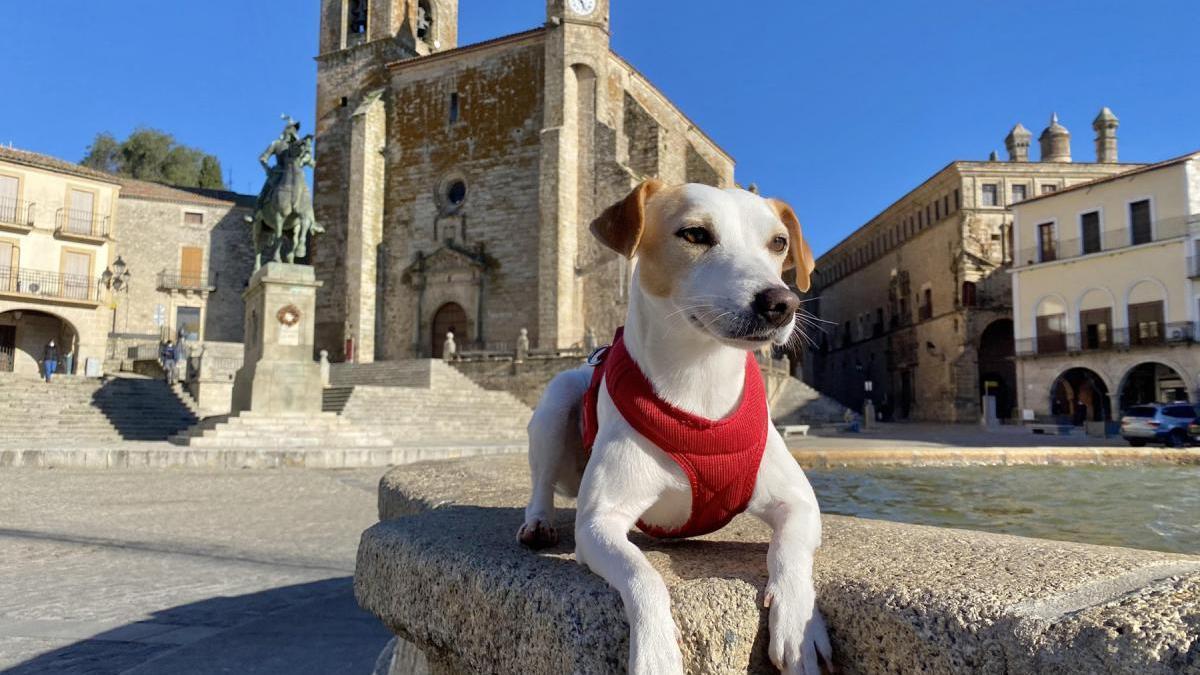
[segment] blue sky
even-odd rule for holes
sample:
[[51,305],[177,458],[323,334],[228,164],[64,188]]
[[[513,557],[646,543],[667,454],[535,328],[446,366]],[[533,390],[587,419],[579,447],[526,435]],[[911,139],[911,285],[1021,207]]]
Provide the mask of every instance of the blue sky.
[[[1120,153],[1123,161],[1154,161],[1200,148],[1200,89],[1197,85],[1195,29],[1200,23],[1200,4],[1187,0],[1142,2],[1013,0],[872,2],[613,0],[613,45],[738,160],[737,178],[794,204],[816,251],[822,252],[952,159],[984,159],[993,148],[1003,154],[1003,136],[1018,119],[1037,136],[1054,110],[1071,132],[1076,159],[1093,158],[1091,119],[1106,104],[1121,118]],[[7,65],[0,114],[0,142],[78,161],[97,130],[122,136],[140,124],[160,128],[220,157],[238,191],[256,192],[262,177],[255,157],[279,129],[279,113],[288,112],[312,129],[319,0],[205,0],[201,2],[61,0],[0,3],[0,63]],[[534,27],[544,20],[542,0],[461,0],[460,43],[467,43]]]

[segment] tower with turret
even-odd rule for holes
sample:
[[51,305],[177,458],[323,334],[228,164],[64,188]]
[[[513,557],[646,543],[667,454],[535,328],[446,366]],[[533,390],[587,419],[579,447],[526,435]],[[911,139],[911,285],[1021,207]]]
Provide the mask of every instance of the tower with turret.
[[1096,134],[1095,141],[1096,163],[1118,163],[1117,137],[1116,133],[1120,121],[1108,107],[1103,107],[1091,124]]
[[1005,139],[1005,145],[1011,162],[1025,162],[1029,161],[1029,148],[1032,138],[1031,132],[1018,122],[1009,133]]
[[1039,141],[1041,154],[1040,161],[1045,162],[1071,162],[1070,139],[1070,132],[1060,124],[1056,113],[1053,113],[1049,125],[1045,128],[1039,137]]

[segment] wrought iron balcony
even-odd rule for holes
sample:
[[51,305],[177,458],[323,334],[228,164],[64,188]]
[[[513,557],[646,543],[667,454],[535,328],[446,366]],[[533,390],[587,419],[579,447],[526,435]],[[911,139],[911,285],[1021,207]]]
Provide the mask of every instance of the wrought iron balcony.
[[1155,322],[1148,322],[1133,328],[1114,328],[1103,335],[1080,333],[1058,333],[1040,336],[1036,338],[1023,338],[1015,341],[1015,354],[1019,356],[1074,354],[1117,349],[1137,349],[1167,345],[1192,343],[1196,341],[1196,331],[1193,322],[1175,322],[1162,324]]
[[109,217],[88,211],[62,208],[56,212],[56,235],[69,235],[94,238],[105,238],[109,233]]
[[8,267],[0,267],[0,293],[15,294],[33,298],[100,303],[102,284],[95,278],[83,275]]
[[163,270],[158,273],[157,283],[159,290],[207,291],[211,292],[216,290],[217,282],[217,273],[207,275],[202,273],[197,274]]
[[0,225],[13,225],[23,228],[30,228],[34,227],[35,209],[35,204],[13,198],[0,198]]
[[[1200,220],[1194,215],[1153,221],[1152,230],[1152,237],[1145,241],[1134,241],[1132,232],[1127,228],[1104,231],[1098,240],[1087,241],[1082,238],[1057,239],[1052,246],[1040,247],[1029,247],[1019,250],[1013,261],[1015,267],[1020,267],[1072,259],[1086,255],[1122,249],[1137,245],[1181,237],[1200,227]],[[1073,226],[1068,222],[1059,226],[1059,235],[1066,232],[1079,232],[1077,224]]]

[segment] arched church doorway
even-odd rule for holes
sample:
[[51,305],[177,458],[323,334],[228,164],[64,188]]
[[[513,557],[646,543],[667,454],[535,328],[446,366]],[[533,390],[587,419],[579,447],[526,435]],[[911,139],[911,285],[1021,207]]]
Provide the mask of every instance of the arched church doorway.
[[978,380],[980,384],[980,396],[989,394],[996,397],[996,412],[998,417],[1004,419],[1011,417],[1015,404],[1016,379],[1014,358],[1014,337],[1013,322],[1009,319],[1001,319],[993,322],[987,326],[981,335],[977,352],[978,368]]
[[59,354],[58,373],[71,374],[76,370],[75,356],[78,346],[78,333],[71,323],[55,315],[40,311],[21,309],[0,313],[0,372],[14,372],[20,374],[35,375],[39,373],[47,343],[51,340],[55,341]]
[[1134,405],[1157,402],[1189,401],[1188,388],[1182,376],[1171,367],[1157,362],[1145,362],[1132,367],[1124,376],[1120,391],[1120,406],[1123,411]]
[[454,333],[456,343],[460,348],[469,341],[467,314],[460,304],[450,302],[443,305],[435,312],[432,324],[431,346],[433,358],[442,358],[444,344],[447,333]]
[[1059,375],[1051,386],[1051,414],[1077,425],[1081,425],[1086,421],[1107,421],[1112,419],[1112,414],[1108,388],[1101,377],[1091,369],[1076,367],[1068,370]]

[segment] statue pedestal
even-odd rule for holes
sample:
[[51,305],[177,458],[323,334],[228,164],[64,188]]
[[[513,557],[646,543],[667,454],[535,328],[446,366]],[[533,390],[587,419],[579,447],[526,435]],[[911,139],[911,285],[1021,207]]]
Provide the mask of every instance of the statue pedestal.
[[322,406],[322,384],[320,366],[314,359],[314,318],[316,291],[322,285],[311,266],[272,262],[266,264],[253,275],[243,296],[245,307],[244,340],[244,365],[236,372],[232,400],[232,415],[248,411],[270,414],[320,414]]

